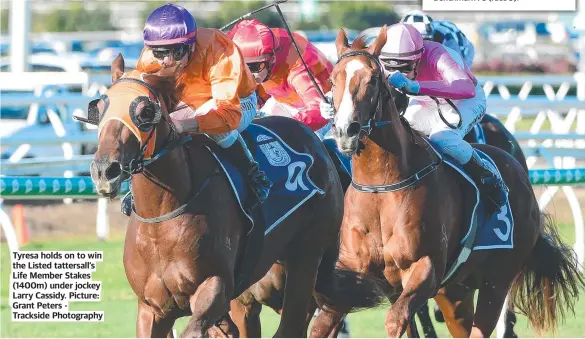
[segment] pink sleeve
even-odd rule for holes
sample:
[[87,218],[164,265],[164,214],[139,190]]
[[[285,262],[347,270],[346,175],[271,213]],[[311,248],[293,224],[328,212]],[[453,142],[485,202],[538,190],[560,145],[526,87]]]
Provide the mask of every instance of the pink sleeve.
[[[315,87],[303,65],[293,68],[289,74],[288,79],[289,85],[295,90],[302,100],[305,107],[299,111],[299,113],[292,118],[303,123],[315,131],[325,126],[329,121],[321,116],[319,105],[321,98],[318,91]],[[322,89],[323,85],[318,78],[314,78]]]
[[434,70],[424,70],[435,74],[435,80],[425,80],[419,81],[420,87],[419,94],[423,95],[432,96],[449,99],[467,99],[475,97],[475,79],[471,73],[463,67],[463,68],[454,60],[444,48],[438,48],[430,53],[425,63]]

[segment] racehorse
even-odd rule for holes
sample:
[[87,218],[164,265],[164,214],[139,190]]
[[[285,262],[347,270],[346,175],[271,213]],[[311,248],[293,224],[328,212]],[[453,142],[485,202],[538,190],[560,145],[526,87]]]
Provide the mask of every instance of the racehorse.
[[[276,263],[267,275],[231,303],[230,318],[226,317],[222,323],[221,329],[215,328],[211,335],[215,337],[234,337],[238,332],[240,337],[261,337],[260,313],[263,304],[280,314],[283,300],[282,290],[285,274],[282,264]],[[513,156],[528,174],[528,170],[525,157],[520,146],[514,137],[498,119],[490,115],[485,115],[480,122],[481,136],[472,129],[464,139],[471,143],[483,143],[500,148]],[[417,312],[425,337],[436,337],[436,333],[428,312],[428,308],[426,305]],[[336,165],[341,181],[344,193],[349,186],[351,181],[349,173],[345,173],[333,144],[328,150]],[[514,336],[515,314],[508,310],[506,321],[506,337]],[[395,99],[396,109],[401,113],[405,111],[408,106],[408,97],[398,92]],[[436,298],[445,309],[454,310],[455,306],[449,299],[447,291],[443,290]],[[459,322],[455,312],[448,311],[446,320],[451,324],[451,330],[456,331],[455,327]],[[444,322],[446,317],[438,309],[435,315],[437,319]],[[457,287],[450,287],[449,293],[458,294]],[[464,294],[467,287],[461,285]],[[329,146],[329,140],[325,140],[326,146]],[[460,330],[457,334],[466,333]]]
[[[138,299],[137,337],[171,337],[173,324],[178,317],[191,316],[182,336],[200,337],[228,311],[230,300],[264,276],[275,261],[282,260],[286,273],[282,315],[276,336],[299,337],[306,336],[308,307],[313,299],[326,309],[349,311],[376,305],[384,299],[374,280],[369,280],[354,272],[335,269],[339,247],[339,231],[343,210],[343,193],[332,162],[319,138],[308,128],[292,119],[272,117],[257,121],[259,128],[272,131],[297,154],[305,153],[313,162],[305,173],[322,192],[312,196],[274,228],[263,232],[264,242],[248,283],[238,288],[239,276],[235,273],[244,258],[249,225],[230,181],[223,169],[227,164],[215,159],[221,156],[221,149],[202,134],[181,138],[170,121],[168,109],[177,104],[175,80],[135,71],[124,73],[124,61],[121,53],[112,63],[112,85],[102,97],[90,103],[86,121],[99,124],[98,147],[90,167],[92,179],[99,195],[112,198],[119,194],[122,181],[131,179],[135,207],[129,221],[124,248],[124,265],[127,278]],[[277,139],[263,140],[265,146]]]
[[[341,247],[338,265],[363,273],[373,274],[385,279],[383,288],[392,303],[385,322],[388,337],[401,337],[417,310],[442,287],[455,306],[454,310],[441,309],[444,314],[453,311],[462,315],[459,325],[466,330],[464,336],[490,337],[509,291],[511,303],[526,316],[537,331],[553,329],[566,310],[572,310],[580,288],[585,285],[572,249],[562,243],[549,218],[540,211],[526,171],[510,154],[489,145],[473,145],[497,166],[510,190],[508,207],[514,214],[504,214],[504,209],[485,215],[481,209],[477,216],[486,220],[496,214],[510,226],[504,238],[514,240],[511,247],[476,251],[474,242],[468,248],[469,219],[463,219],[469,202],[461,181],[464,176],[430,145],[424,136],[412,128],[398,112],[394,103],[397,91],[387,86],[378,59],[381,48],[386,42],[386,30],[382,29],[375,42],[368,49],[360,39],[350,48],[344,30],[339,31],[336,43],[339,59],[332,73],[333,99],[336,110],[334,131],[336,142],[342,152],[352,156],[352,185],[346,193],[344,215],[341,232]],[[345,314],[325,309],[319,314],[311,331],[312,338],[331,335]],[[475,290],[479,291],[477,305],[473,305]],[[447,323],[452,335],[462,336]],[[460,292],[450,294],[451,287]],[[417,335],[416,328],[411,328],[413,335]]]

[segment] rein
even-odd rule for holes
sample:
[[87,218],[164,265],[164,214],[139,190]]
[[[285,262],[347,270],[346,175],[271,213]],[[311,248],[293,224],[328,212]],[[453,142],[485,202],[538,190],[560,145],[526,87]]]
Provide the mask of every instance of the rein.
[[[142,80],[133,78],[119,78],[112,86],[119,82],[133,82],[145,87],[156,100],[155,105],[157,107],[155,115],[152,121],[139,123],[138,128],[148,128],[151,130],[146,140],[141,147],[139,154],[127,165],[122,168],[123,171],[131,175],[142,173],[146,167],[150,165],[171,151],[180,146],[184,147],[185,144],[193,140],[191,136],[187,136],[183,138],[170,142],[169,141],[179,136],[173,124],[163,117],[161,105],[157,93],[151,85]],[[216,169],[206,177],[196,190],[191,186],[187,201],[174,210],[158,217],[146,218],[140,216],[132,205],[132,210],[137,219],[142,222],[153,224],[171,220],[185,213],[190,206],[194,203],[201,193],[209,184],[213,176],[220,174],[219,170]],[[161,120],[168,124],[170,128],[169,134],[163,143],[163,148],[149,159],[145,160],[144,157],[148,143],[154,134],[156,127]],[[190,170],[191,164],[190,152],[185,152],[187,159],[188,173],[194,173]],[[130,176],[126,181],[131,179]]]
[[[437,153],[433,152],[434,156],[434,160],[429,164],[406,179],[400,181],[392,184],[384,185],[363,185],[356,183],[352,176],[352,187],[361,192],[370,193],[383,193],[399,191],[414,185],[427,175],[435,171],[443,160]],[[369,116],[367,124],[361,127],[361,130],[366,132],[366,137],[369,137],[374,128],[380,127],[391,124],[396,121],[377,121],[376,118],[379,112],[381,119],[382,109],[382,88],[378,92],[376,100],[377,102],[376,109]],[[377,75],[383,86],[385,86],[382,71],[382,67],[378,58],[366,51],[351,51],[339,57],[338,61],[348,57],[357,56],[364,56],[375,62],[378,67],[376,71]],[[386,89],[391,101],[394,102],[394,97],[391,90]],[[399,120],[404,119],[401,113]]]

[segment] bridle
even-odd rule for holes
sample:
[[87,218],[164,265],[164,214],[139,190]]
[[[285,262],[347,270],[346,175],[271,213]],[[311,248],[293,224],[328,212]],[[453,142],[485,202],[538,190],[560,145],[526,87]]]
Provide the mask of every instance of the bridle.
[[[139,96],[130,104],[130,112],[132,121],[140,131],[146,132],[150,131],[149,135],[141,147],[139,153],[126,165],[122,165],[122,171],[131,175],[123,181],[131,180],[132,175],[142,173],[146,167],[150,165],[172,150],[189,142],[192,141],[192,137],[188,136],[181,138],[174,125],[169,121],[164,116],[158,94],[151,85],[142,80],[134,78],[120,78],[112,84],[112,87],[117,84],[123,82],[129,82],[139,84],[149,91],[150,96]],[[194,191],[192,186],[190,190],[188,201],[169,213],[157,217],[149,218],[143,218],[137,214],[133,205],[133,211],[137,219],[142,222],[149,223],[158,223],[170,220],[183,214],[195,200],[203,189],[210,183],[210,178],[218,174],[220,170],[216,169],[204,179],[200,185],[198,190]],[[92,100],[88,106],[88,118],[75,117],[77,120],[95,125],[99,125],[101,119],[105,113],[108,103],[107,96],[103,95],[98,99]],[[156,129],[161,120],[170,126],[169,133],[162,144],[162,149],[156,153],[149,159],[145,159],[145,153],[148,143],[153,136]],[[145,101],[152,102],[155,109],[154,117],[149,121],[139,121],[135,113],[135,110],[139,103]],[[97,108],[97,103],[101,98],[106,104],[106,108],[100,117]],[[190,153],[186,151],[187,158],[188,173],[192,174],[191,165]]]
[[378,67],[375,71],[378,79],[378,85],[381,86],[378,91],[376,98],[376,109],[370,113],[370,116],[368,117],[367,124],[361,127],[361,131],[365,131],[365,136],[369,136],[372,132],[375,127],[380,127],[391,123],[393,121],[377,121],[378,115],[381,119],[382,113],[382,91],[385,89],[393,102],[394,98],[391,91],[386,88],[382,71],[382,66],[378,58],[372,54],[366,51],[361,50],[359,51],[351,51],[347,53],[342,55],[338,58],[338,62],[345,58],[357,56],[364,56],[371,60],[375,62]]
[[[394,97],[391,90],[388,89],[383,77],[382,66],[377,57],[366,51],[351,51],[339,57],[338,61],[348,57],[357,56],[364,56],[375,62],[378,67],[376,74],[380,81],[379,85],[384,87],[379,89],[376,100],[377,104],[376,108],[369,116],[367,125],[361,127],[361,131],[365,131],[365,136],[370,136],[374,128],[390,124],[395,121],[377,121],[377,116],[382,114],[382,90],[387,91],[390,100],[394,101]],[[433,148],[434,160],[429,164],[409,177],[396,183],[385,185],[363,185],[356,183],[352,176],[352,185],[356,190],[367,193],[384,193],[402,190],[415,184],[423,178],[437,169],[442,160],[440,154],[436,153]],[[404,119],[401,113],[399,119]]]

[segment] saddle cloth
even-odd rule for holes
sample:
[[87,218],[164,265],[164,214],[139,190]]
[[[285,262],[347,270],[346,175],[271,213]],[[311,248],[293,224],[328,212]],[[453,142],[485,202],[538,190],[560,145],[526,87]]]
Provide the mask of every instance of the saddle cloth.
[[[437,149],[430,144],[432,148],[448,167],[457,174],[457,184],[461,189],[464,205],[463,212],[463,218],[466,222],[467,231],[461,242],[463,248],[459,256],[452,266],[444,281],[445,283],[458,268],[462,264],[467,260],[472,250],[509,249],[513,249],[513,242],[514,220],[509,202],[499,210],[487,216],[485,212],[485,205],[492,202],[481,200],[479,189],[475,183],[457,162],[448,156],[440,154]],[[339,152],[333,139],[326,139],[324,142],[330,153],[336,155],[343,168],[351,174],[351,160]],[[490,162],[497,171],[497,167],[491,158],[483,152],[476,150],[481,157]],[[479,133],[480,139],[483,133]]]
[[236,282],[234,297],[238,296],[250,286],[252,275],[259,260],[263,248],[264,236],[276,228],[284,220],[307,201],[316,194],[324,194],[324,191],[315,185],[308,174],[314,162],[313,158],[310,154],[298,153],[289,146],[273,131],[263,126],[251,123],[241,134],[254,158],[273,184],[267,199],[259,206],[261,213],[256,210],[249,211],[245,208],[247,199],[254,197],[242,174],[221,151],[221,149],[207,147],[219,164],[230,184],[234,195],[239,204],[241,211],[249,221],[251,226],[247,234],[244,254],[237,264],[235,275]]
[[[315,194],[321,194],[325,192],[314,184],[308,174],[314,162],[313,158],[310,154],[296,152],[271,130],[263,126],[252,123],[247,129],[242,132],[242,136],[246,142],[250,151],[262,170],[272,182],[273,186],[266,201],[260,205],[264,216],[265,234],[267,234],[276,227],[287,217],[301,206]],[[251,222],[255,223],[252,217],[244,207],[244,202],[250,197],[250,193],[242,175],[229,159],[220,152],[210,150],[222,168],[232,187],[233,192],[242,210]]]

